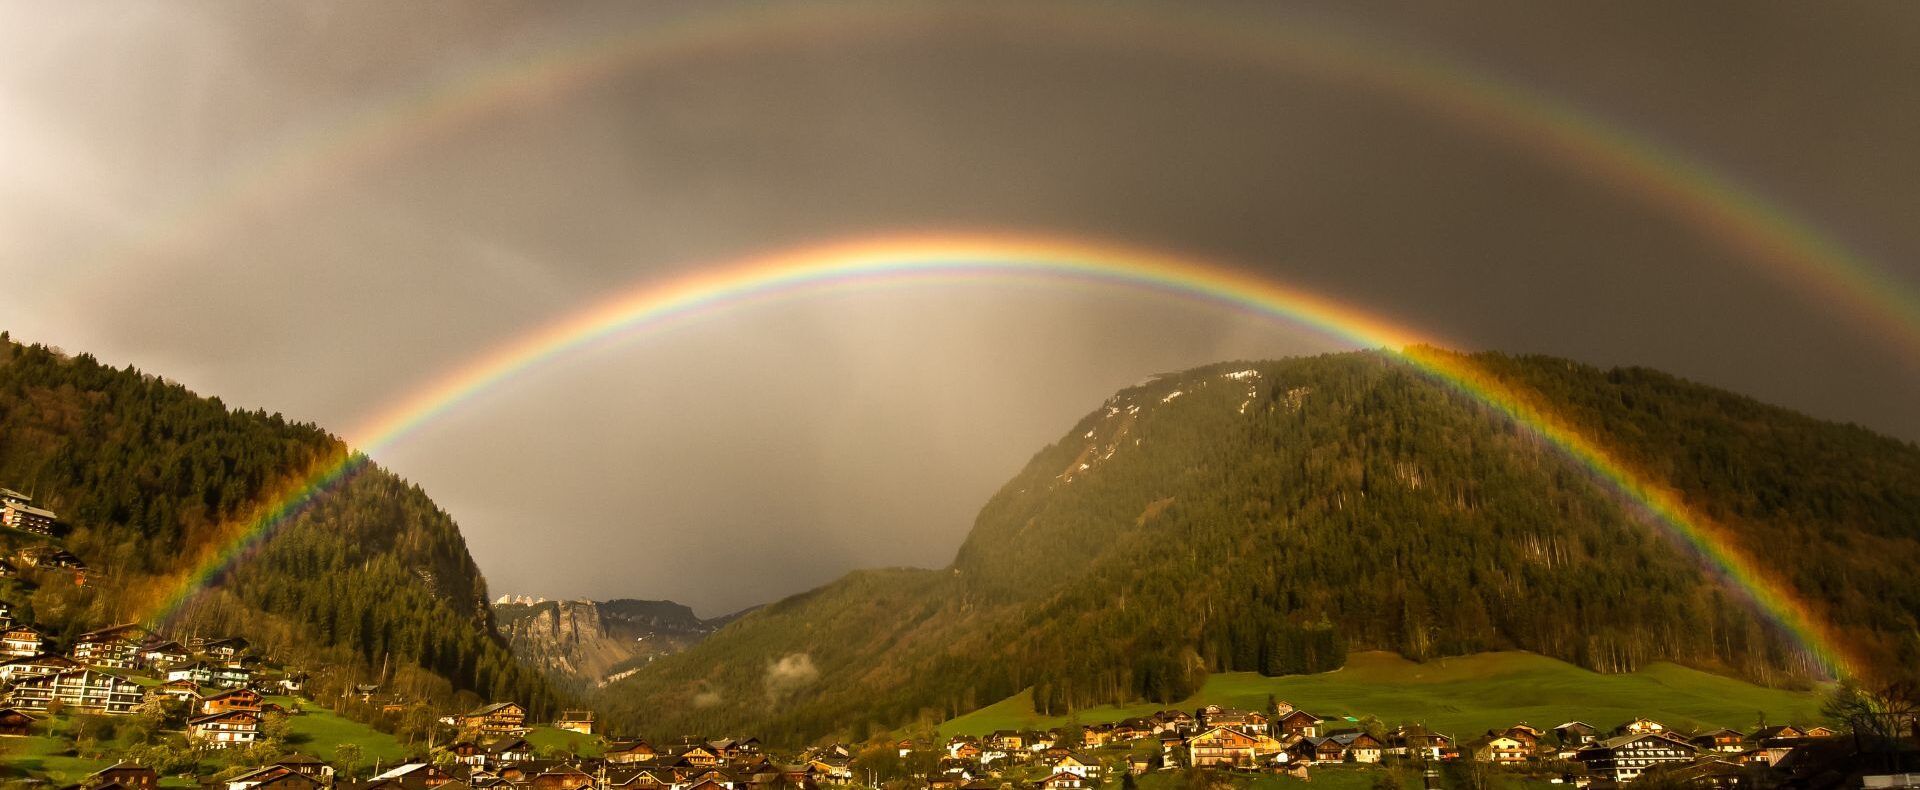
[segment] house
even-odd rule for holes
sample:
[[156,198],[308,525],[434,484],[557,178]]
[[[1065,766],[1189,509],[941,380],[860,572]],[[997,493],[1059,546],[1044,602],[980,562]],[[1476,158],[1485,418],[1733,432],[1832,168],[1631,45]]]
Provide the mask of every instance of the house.
[[1260,712],[1210,705],[1196,711],[1196,716],[1202,728],[1221,726],[1233,728],[1249,734],[1263,734],[1268,731],[1269,719]]
[[143,667],[163,668],[186,663],[191,659],[190,653],[179,642],[155,637],[138,648],[138,659]]
[[491,764],[501,764],[519,762],[533,759],[534,755],[533,747],[525,740],[517,736],[507,735],[493,738],[484,742],[482,746],[486,761]]
[[1723,759],[1710,758],[1694,762],[1663,765],[1649,771],[1642,778],[1648,782],[1667,787],[1733,788],[1743,785],[1749,776],[1749,768]]
[[1385,743],[1362,731],[1349,731],[1330,734],[1327,738],[1340,744],[1343,751],[1343,759],[1358,763],[1379,763],[1385,752]]
[[59,547],[50,545],[28,547],[20,551],[18,555],[23,564],[33,567],[86,571],[87,567],[78,557]]
[[9,698],[15,707],[32,711],[44,711],[53,701],[59,701],[71,711],[111,714],[129,714],[142,702],[143,694],[139,685],[123,677],[91,669],[79,669],[27,678],[14,683]]
[[1576,753],[1575,760],[1585,764],[1590,771],[1598,777],[1622,783],[1634,780],[1646,771],[1659,766],[1689,762],[1696,756],[1692,746],[1676,738],[1669,737],[1662,732],[1648,732],[1641,734],[1620,735],[1589,745]]
[[850,761],[846,757],[836,756],[824,756],[815,758],[807,762],[806,769],[808,776],[817,780],[832,782],[851,782],[853,775]]
[[9,707],[0,707],[0,737],[18,737],[30,734],[30,727],[37,719],[33,716],[23,711]]
[[603,753],[603,758],[610,764],[653,763],[658,753],[646,740],[634,740],[632,741],[615,741],[610,743]]
[[1580,721],[1571,721],[1556,726],[1552,730],[1558,738],[1563,747],[1576,747],[1590,744],[1598,740],[1601,733],[1598,728]]
[[138,624],[128,623],[85,633],[76,638],[72,646],[71,655],[75,660],[89,665],[124,670],[141,667],[140,648],[152,635]]
[[1749,735],[1747,740],[1757,744],[1763,744],[1769,741],[1779,739],[1796,739],[1806,737],[1806,733],[1801,729],[1788,725],[1774,725],[1760,728]]
[[5,489],[0,489],[0,524],[16,530],[44,536],[52,536],[57,517],[54,512],[32,506],[30,497]]
[[199,653],[217,661],[232,661],[241,658],[249,648],[249,643],[242,637],[223,637],[200,640],[196,640],[195,647]]
[[195,717],[189,720],[187,732],[189,737],[208,748],[220,749],[251,744],[259,738],[260,713],[256,710],[235,709]]
[[1506,734],[1489,731],[1486,735],[1469,742],[1462,747],[1463,754],[1468,755],[1476,761],[1506,764],[1525,762],[1532,755],[1532,749],[1522,741]]
[[526,710],[516,702],[501,702],[488,705],[458,716],[459,728],[465,731],[492,734],[523,735],[530,729],[525,726]]
[[1615,736],[1647,734],[1665,732],[1667,728],[1662,723],[1642,717],[1624,723],[1616,727],[1613,732]]
[[1447,759],[1447,755],[1454,752],[1454,744],[1449,736],[1432,732],[1422,727],[1399,727],[1388,734],[1386,753],[1418,760],[1438,760]]
[[217,693],[203,698],[198,706],[199,714],[208,715],[238,710],[259,713],[264,699],[260,694],[250,689],[234,689]]
[[440,767],[426,763],[415,762],[402,764],[376,776],[361,785],[362,790],[412,790],[420,787],[435,788],[453,781],[457,778]]
[[1235,766],[1252,767],[1256,760],[1256,748],[1260,743],[1254,736],[1227,727],[1212,727],[1190,738],[1185,743],[1188,753],[1188,764],[1194,767]]
[[590,710],[566,710],[555,720],[554,727],[558,729],[586,734],[594,734],[594,713]]
[[287,768],[297,773],[321,780],[330,781],[336,771],[332,765],[316,757],[298,753],[294,753],[275,762],[275,766]]
[[226,790],[317,790],[325,785],[320,778],[300,772],[281,764],[273,764],[253,770],[227,780]]
[[44,636],[31,625],[14,625],[0,633],[0,654],[13,657],[28,657],[42,654],[45,643]]
[[10,659],[0,663],[0,682],[9,682],[23,678],[57,673],[82,668],[79,663],[66,657],[50,654],[41,654],[29,657]]
[[199,685],[192,680],[177,680],[173,681],[167,681],[156,687],[152,693],[192,704],[200,698]]
[[[1041,781],[1038,786],[1043,790],[1084,790],[1090,786],[1090,782],[1083,776],[1071,773],[1056,773]],[[1097,782],[1091,784],[1097,787]]]
[[1025,733],[1013,730],[999,730],[986,737],[986,742],[993,746],[1010,752],[1024,749],[1026,742]]
[[1280,717],[1273,725],[1278,728],[1279,732],[1288,736],[1307,737],[1316,737],[1322,719],[1318,717],[1301,710],[1295,709]]
[[153,769],[129,763],[117,763],[90,775],[80,782],[79,788],[100,788],[115,785],[126,790],[154,790],[158,784],[157,774]]
[[1746,735],[1736,730],[1724,728],[1696,734],[1690,741],[1695,748],[1706,751],[1737,754],[1746,750]]
[[1070,751],[1049,766],[1055,773],[1072,773],[1085,778],[1098,780],[1102,769],[1096,760],[1079,753]]

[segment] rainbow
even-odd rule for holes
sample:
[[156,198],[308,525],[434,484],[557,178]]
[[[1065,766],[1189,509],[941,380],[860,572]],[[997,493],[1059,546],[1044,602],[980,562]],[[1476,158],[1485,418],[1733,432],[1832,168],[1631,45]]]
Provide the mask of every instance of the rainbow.
[[649,281],[481,354],[392,403],[349,438],[367,454],[337,454],[275,495],[248,520],[228,530],[232,538],[210,549],[167,589],[148,622],[162,623],[193,595],[367,459],[448,412],[549,362],[620,338],[743,306],[831,289],[900,282],[1018,279],[1128,286],[1237,309],[1298,324],[1363,347],[1386,347],[1408,364],[1488,406],[1579,462],[1683,541],[1830,672],[1850,675],[1853,665],[1810,607],[1672,490],[1634,468],[1528,395],[1479,369],[1467,356],[1435,348],[1437,337],[1396,324],[1349,305],[1232,268],[1172,254],[1072,239],[1028,236],[919,234],[865,238],[777,252],[693,271],[664,281]]
[[964,6],[886,4],[845,6],[766,5],[723,13],[687,13],[570,40],[563,46],[509,53],[499,60],[368,106],[336,125],[309,131],[223,174],[199,197],[153,223],[129,251],[137,258],[187,258],[212,246],[221,232],[296,195],[321,189],[412,149],[518,108],[534,107],[614,77],[772,48],[827,44],[973,26],[1095,46],[1145,50],[1201,60],[1229,62],[1313,79],[1418,107],[1437,118],[1529,151],[1542,161],[1638,198],[1762,268],[1806,298],[1821,302],[1920,365],[1920,298],[1908,284],[1765,196],[1693,156],[1578,107],[1461,63],[1391,47],[1331,29],[1304,24],[1264,25],[1183,8],[971,4]]

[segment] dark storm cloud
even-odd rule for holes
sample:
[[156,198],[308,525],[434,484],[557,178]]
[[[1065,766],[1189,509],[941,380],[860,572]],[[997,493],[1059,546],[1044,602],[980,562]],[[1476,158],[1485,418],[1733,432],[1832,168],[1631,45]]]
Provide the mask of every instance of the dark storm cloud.
[[[506,106],[342,169],[265,190],[273,200],[207,215],[208,198],[299,140],[319,140],[401,98],[617,31],[697,15],[749,19],[753,10],[614,4],[220,4],[7,7],[0,41],[0,270],[11,292],[0,327],[165,374],[207,393],[349,430],[391,398],[465,358],[628,285],[705,262],[824,238],[914,228],[1023,229],[1090,236],[1227,259],[1477,347],[1562,354],[1602,364],[1644,364],[1908,438],[1920,437],[1920,365],[1838,307],[1771,273],[1662,204],[1477,127],[1348,83],[1131,39],[1036,29],[991,9],[861,34],[859,25],[704,49]],[[454,512],[497,593],[674,597],[713,613],[792,592],[861,565],[945,563],[981,502],[1028,457],[1111,391],[1151,373],[1213,361],[1339,349],[1337,340],[1150,295],[1098,287],[972,287],[836,293],[728,313],[541,369],[435,422],[381,457]],[[1327,25],[1391,50],[1459,62],[1582,107],[1711,165],[1883,264],[1908,287],[1920,282],[1920,145],[1920,14],[1907,5],[1529,4],[1436,8],[1356,4],[1314,14],[1260,3],[1212,11],[1246,30]],[[1087,5],[1089,20],[1130,10]],[[858,20],[857,5],[817,11]]]

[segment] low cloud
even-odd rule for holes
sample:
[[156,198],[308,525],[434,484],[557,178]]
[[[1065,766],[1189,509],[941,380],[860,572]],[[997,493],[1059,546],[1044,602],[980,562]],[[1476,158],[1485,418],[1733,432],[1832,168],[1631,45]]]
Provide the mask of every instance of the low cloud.
[[766,674],[765,685],[770,699],[778,700],[810,684],[819,677],[819,672],[808,653],[793,653],[785,656],[774,662],[770,663]]

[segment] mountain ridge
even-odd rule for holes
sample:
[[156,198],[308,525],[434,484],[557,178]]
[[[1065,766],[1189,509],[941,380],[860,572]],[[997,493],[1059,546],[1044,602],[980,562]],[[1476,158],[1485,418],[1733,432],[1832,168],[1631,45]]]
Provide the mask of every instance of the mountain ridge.
[[[1211,672],[1244,670],[1279,675],[1337,668],[1349,647],[1400,651],[1416,659],[1520,648],[1615,672],[1663,659],[1779,684],[1803,684],[1824,668],[1782,631],[1758,620],[1736,590],[1586,468],[1478,401],[1377,351],[1206,366],[1123,389],[1043,450],[988,501],[951,566],[940,570],[866,570],[763,608],[691,650],[656,662],[602,696],[612,713],[644,730],[751,731],[800,740],[946,718],[1030,687],[1044,712],[1133,699],[1178,700]],[[1552,406],[1585,434],[1599,437],[1623,460],[1668,482],[1812,602],[1840,636],[1879,667],[1900,666],[1920,649],[1905,626],[1920,590],[1896,569],[1920,558],[1920,448],[1857,427],[1824,422],[1645,368],[1602,369],[1556,358],[1491,354],[1463,357],[1486,375]],[[805,678],[781,669],[805,663]],[[1871,540],[1872,554],[1847,550]]]

